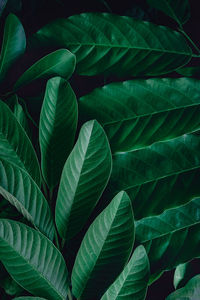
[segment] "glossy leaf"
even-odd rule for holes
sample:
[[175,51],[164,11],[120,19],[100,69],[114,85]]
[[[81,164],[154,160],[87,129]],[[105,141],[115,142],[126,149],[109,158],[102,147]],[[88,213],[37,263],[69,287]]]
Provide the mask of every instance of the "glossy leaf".
[[0,219],[0,258],[7,270],[16,281],[19,284],[25,289],[34,295],[37,296],[45,297],[50,300],[60,299],[62,300],[67,298],[67,289],[68,285],[67,272],[65,262],[61,254],[49,239],[37,231],[21,223],[14,221],[4,219]]
[[112,160],[109,144],[106,136],[102,128],[97,121],[89,121],[83,125],[79,135],[78,140],[66,162],[62,173],[56,205],[56,223],[59,233],[64,239],[68,239],[78,233],[85,223],[100,197],[107,183],[110,176]]
[[32,145],[29,139],[24,130],[18,122],[16,118],[6,104],[0,101],[0,157],[11,162],[28,171],[28,172],[36,182],[40,185],[40,172],[38,160],[36,154]]
[[56,76],[60,76],[66,79],[69,79],[74,71],[75,67],[75,57],[71,52],[66,49],[60,49],[58,50],[53,52],[47,55],[39,60],[23,73],[19,78],[15,84],[14,87],[15,90],[39,78],[47,78]]
[[190,135],[184,135],[178,138],[163,142],[156,143],[144,149],[123,153],[113,155],[113,168],[107,191],[109,197],[121,190],[126,190],[132,201],[136,220],[144,217],[161,213],[168,208],[177,206],[185,203],[194,197],[200,195],[200,187],[199,183],[200,177],[200,136],[192,134]]
[[173,19],[179,24],[181,25],[187,22],[190,17],[190,5],[188,0],[147,0],[148,4],[157,9],[161,11]]
[[104,295],[102,296],[101,300],[118,300],[123,299],[130,300],[134,299],[135,300],[144,300],[145,298],[148,284],[149,274],[149,264],[148,257],[145,250],[143,246],[138,246],[135,250],[130,260],[120,275],[108,289]]
[[99,299],[116,278],[123,269],[131,253],[134,240],[134,222],[133,213],[130,200],[126,193],[122,191],[116,196],[101,214],[97,217],[88,230],[83,240],[77,255],[72,272],[72,291],[76,298],[83,300],[86,299],[90,300],[95,299]]
[[145,80],[133,80],[117,83],[112,83],[101,88],[97,88],[91,93],[80,98],[79,102],[80,116],[85,121],[94,118],[103,126],[107,134],[113,152],[128,151],[144,147],[158,141],[170,139],[195,130],[200,129],[200,121],[199,117],[200,109],[200,100],[199,96],[200,90],[200,85],[199,80],[184,78],[174,79],[168,78],[162,79],[156,78]]
[[174,285],[175,289],[183,287],[191,278],[198,274],[199,274],[200,266],[200,259],[196,259],[177,266],[175,270],[174,277]]
[[0,63],[0,80],[2,80],[5,76],[7,72],[14,62],[24,53],[26,46],[26,38],[24,30],[22,25],[18,18],[14,15],[13,14],[9,14],[7,18],[5,23],[3,41],[1,50]]
[[78,114],[76,97],[69,83],[60,77],[56,77],[49,80],[47,84],[42,108],[40,118],[39,136],[42,160],[42,170],[44,178],[49,187],[52,188],[57,184],[60,178],[63,167],[66,160],[73,147],[77,124]]
[[186,286],[174,292],[167,297],[166,300],[195,300],[199,299],[200,291],[200,275],[197,275],[191,279],[187,284]]
[[140,76],[146,75],[153,76],[164,74],[170,72],[179,67],[187,63],[191,57],[191,50],[182,35],[166,27],[158,26],[148,22],[139,21],[129,17],[125,17],[104,13],[83,13],[83,14],[72,16],[67,19],[59,19],[54,21],[40,29],[35,35],[32,42],[32,46],[47,45],[65,47],[75,54],[77,59],[77,66],[76,71],[81,75],[95,75],[100,73],[109,74],[114,74],[120,77],[125,75]]
[[143,244],[146,249],[149,259],[151,267],[151,274],[165,270],[169,270],[180,264],[199,256],[200,238],[199,232],[200,228],[200,198],[195,198],[185,205],[170,209],[160,215],[151,217],[144,218],[136,222],[136,242],[139,244]]
[[0,160],[0,194],[7,200],[29,221],[38,229],[44,234],[52,240],[53,240],[55,231],[53,220],[50,209],[47,202],[42,193],[36,184],[33,180],[27,173],[27,172],[15,165],[1,159]]

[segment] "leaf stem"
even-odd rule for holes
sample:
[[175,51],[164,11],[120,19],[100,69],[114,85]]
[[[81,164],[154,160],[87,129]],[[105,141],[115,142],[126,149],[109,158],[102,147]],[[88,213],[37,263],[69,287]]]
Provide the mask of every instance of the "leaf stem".
[[179,29],[179,30],[186,38],[192,45],[198,53],[199,54],[200,54],[200,50],[197,46],[187,34],[183,29],[182,25]]
[[73,298],[70,288],[68,288],[68,298],[69,300],[73,300]]

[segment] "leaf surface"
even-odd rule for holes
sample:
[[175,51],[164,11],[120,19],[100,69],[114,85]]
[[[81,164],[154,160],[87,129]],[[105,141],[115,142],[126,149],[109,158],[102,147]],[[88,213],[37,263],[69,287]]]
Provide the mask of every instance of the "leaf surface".
[[183,287],[191,278],[198,274],[199,274],[200,264],[200,259],[197,259],[178,265],[175,270],[174,275],[174,280],[173,282],[175,289]]

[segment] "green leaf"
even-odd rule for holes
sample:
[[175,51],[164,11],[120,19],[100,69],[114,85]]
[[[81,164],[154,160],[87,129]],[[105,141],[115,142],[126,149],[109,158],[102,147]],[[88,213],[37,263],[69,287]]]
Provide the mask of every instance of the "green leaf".
[[62,238],[69,239],[78,233],[85,223],[100,197],[107,183],[110,176],[112,164],[111,152],[107,138],[102,128],[97,121],[90,121],[85,123],[81,129],[78,140],[66,162],[62,173],[56,205],[56,223],[58,231]]
[[31,297],[27,296],[23,296],[25,297],[19,297],[12,299],[15,300],[45,300],[45,298],[37,297],[33,297],[29,296]]
[[40,186],[40,172],[38,160],[36,154],[32,145],[29,139],[24,130],[18,122],[16,118],[6,104],[0,101],[0,157],[11,162],[28,171],[28,172],[37,183]]
[[47,84],[42,108],[40,118],[39,137],[42,161],[42,170],[44,178],[48,186],[52,188],[58,183],[65,162],[72,149],[74,142],[77,124],[78,115],[78,111],[76,97],[69,83],[60,77],[56,77],[49,80]]
[[50,300],[61,299],[61,300],[66,299],[67,295],[68,279],[67,280],[68,275],[64,259],[61,254],[51,241],[37,231],[21,223],[14,221],[4,219],[0,219],[0,258],[7,270],[16,282],[29,292],[36,296],[45,297]]
[[127,261],[131,253],[134,241],[134,218],[130,200],[126,193],[122,191],[116,196],[102,213],[97,217],[88,230],[83,240],[77,255],[72,272],[72,291],[76,298],[80,298],[81,300],[88,299],[99,299],[120,273]]
[[199,274],[200,266],[200,259],[196,259],[177,266],[175,270],[174,277],[174,285],[175,289],[183,287],[191,278],[198,274]]
[[158,214],[164,211],[165,209],[184,204],[194,197],[200,195],[200,187],[199,183],[200,179],[200,137],[196,135],[192,134],[190,135],[184,135],[178,138],[163,142],[156,143],[143,149],[130,152],[120,153],[113,155],[113,169],[107,190],[109,197],[114,195],[121,190],[125,190],[129,195],[133,203],[135,218],[138,219],[148,216]]
[[119,276],[114,282],[108,289],[101,299],[102,300],[110,299],[115,300],[123,299],[130,300],[134,299],[135,300],[141,300],[145,299],[147,289],[150,270],[149,269],[149,262],[148,257],[145,250],[143,246],[138,246],[135,250],[129,262]]
[[15,165],[1,159],[0,160],[0,194],[7,200],[29,221],[38,229],[44,234],[52,240],[53,240],[55,231],[53,220],[50,209],[47,202],[42,193],[36,184],[27,172]]
[[76,61],[75,56],[71,52],[66,49],[60,49],[58,50],[53,52],[45,56],[39,60],[23,73],[17,81],[14,86],[15,90],[39,78],[44,78],[44,79],[55,76],[60,76],[66,79],[69,79],[74,71],[75,67],[75,63]]
[[3,283],[3,287],[7,295],[15,296],[16,294],[20,295],[24,290],[9,276],[5,278],[4,277]]
[[174,138],[183,134],[191,132],[200,128],[200,121],[199,117],[200,109],[200,100],[199,96],[200,90],[200,85],[199,80],[184,78],[175,79],[167,78],[161,79],[156,78],[145,80],[133,80],[117,83],[112,83],[101,88],[97,88],[91,93],[80,98],[79,102],[80,116],[85,121],[94,117],[103,126],[107,134],[113,152],[128,151],[144,147],[158,141]]
[[34,36],[32,42],[32,46],[49,45],[54,46],[65,47],[75,54],[77,59],[77,66],[76,71],[81,75],[95,75],[100,73],[109,74],[114,74],[120,77],[125,75],[140,76],[146,75],[151,76],[156,76],[170,72],[179,67],[186,64],[191,59],[191,51],[184,38],[181,34],[166,27],[160,26],[147,22],[139,21],[129,17],[125,17],[104,13],[83,13],[83,14],[72,16],[67,19],[59,19],[54,21],[40,29]]
[[196,275],[198,276],[193,277],[187,284],[186,286],[170,294],[166,299],[167,300],[195,300],[199,299],[200,291],[200,275]]
[[188,0],[147,0],[148,4],[153,7],[161,11],[173,19],[180,25],[184,24],[187,22],[190,17],[190,5]]
[[186,67],[177,69],[176,72],[181,75],[188,77],[190,77],[194,76],[198,78],[199,76],[200,78],[200,66],[196,66],[192,67]]
[[6,19],[4,30],[3,42],[2,44],[0,60],[0,81],[3,80],[7,72],[14,62],[24,53],[26,46],[26,38],[24,30],[22,25],[18,18],[14,15],[13,14],[9,14],[9,15]]
[[151,273],[159,272],[164,270],[168,270],[172,269],[178,265],[199,256],[200,238],[199,232],[200,228],[200,198],[195,198],[185,205],[167,210],[160,215],[142,219],[136,222],[136,242],[139,244],[143,244],[146,249],[149,259],[151,267]]

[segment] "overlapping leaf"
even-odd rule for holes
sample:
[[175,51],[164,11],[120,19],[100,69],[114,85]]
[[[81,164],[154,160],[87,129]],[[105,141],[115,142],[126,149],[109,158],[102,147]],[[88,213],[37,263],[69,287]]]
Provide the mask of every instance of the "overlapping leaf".
[[40,118],[39,136],[42,160],[42,170],[44,178],[50,188],[54,187],[59,181],[64,164],[68,156],[72,149],[76,131],[78,114],[76,97],[69,83],[60,77],[56,77],[49,80],[47,84],[46,91],[42,108]]
[[53,244],[42,234],[21,223],[14,221],[4,219],[0,219],[0,257],[6,269],[17,282],[25,289],[37,296],[45,297],[50,300],[61,299],[61,300],[66,299],[67,295],[68,282],[66,264],[61,254]]
[[7,200],[29,221],[38,229],[53,241],[55,230],[51,213],[50,209],[47,202],[42,193],[36,184],[27,172],[15,165],[1,159],[0,160],[0,194]]
[[175,289],[183,287],[191,278],[198,274],[199,274],[200,266],[200,259],[196,259],[177,266],[175,271],[174,274],[174,285]]
[[18,122],[14,115],[11,111],[6,104],[0,101],[0,157],[11,162],[28,171],[28,172],[37,183],[40,184],[40,171],[38,162],[36,154],[32,145],[29,139],[24,130]]
[[120,275],[108,289],[104,295],[102,296],[101,300],[118,300],[123,299],[130,300],[134,299],[135,300],[144,300],[145,298],[148,284],[149,274],[149,264],[148,257],[145,250],[143,246],[138,246],[135,250],[129,262],[124,269]]
[[88,230],[82,242],[76,258],[72,273],[72,290],[74,295],[78,298],[82,300],[86,299],[91,300],[100,298],[108,287],[112,283],[122,270],[128,259],[132,249],[134,240],[134,222],[132,209],[130,200],[125,192],[120,192],[111,202],[105,210],[97,217]]
[[200,109],[200,100],[199,96],[200,90],[200,85],[199,80],[184,78],[174,79],[168,78],[162,79],[156,78],[145,80],[132,80],[119,83],[112,83],[101,88],[97,88],[91,93],[80,98],[79,102],[80,116],[85,121],[94,118],[103,125],[108,137],[113,152],[120,151],[128,151],[148,146],[154,142],[173,138],[200,128],[200,121],[199,117]]
[[58,194],[56,206],[56,223],[59,233],[64,239],[68,239],[75,235],[82,228],[91,212],[99,199],[108,181],[110,175],[112,160],[109,144],[106,136],[102,128],[97,121],[89,121],[83,125],[77,142],[66,162],[62,174]]
[[179,205],[188,202],[192,197],[200,195],[200,187],[199,183],[200,177],[200,154],[199,150],[200,144],[200,139],[198,135],[190,134],[192,135],[184,135],[178,138],[163,142],[156,143],[144,149],[134,151],[125,153],[121,153],[113,155],[113,169],[109,183],[108,190],[108,195],[113,195],[121,190],[126,190],[132,201],[136,219],[160,213],[165,209]]
[[118,76],[131,75],[135,76],[146,75],[153,76],[167,73],[185,64],[190,60],[191,54],[191,50],[182,35],[166,27],[158,26],[151,23],[135,20],[132,18],[103,13],[86,13],[78,15],[72,16],[67,19],[58,19],[40,29],[35,35],[31,44],[37,47],[40,45],[54,45],[67,48],[76,55],[77,61],[77,72],[82,75],[93,75],[101,73],[108,74],[114,74]]

